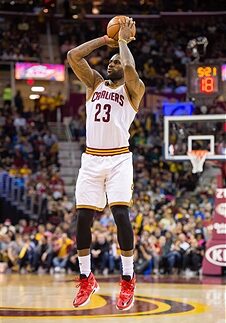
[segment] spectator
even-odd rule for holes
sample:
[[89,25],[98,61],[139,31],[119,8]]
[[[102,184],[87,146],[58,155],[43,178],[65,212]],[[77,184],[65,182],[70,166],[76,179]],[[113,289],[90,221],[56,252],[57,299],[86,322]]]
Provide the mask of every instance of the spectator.
[[68,261],[66,267],[69,273],[72,272],[77,272],[77,273],[79,272],[79,268],[78,257],[77,248],[74,246],[73,246],[70,251],[68,257]]
[[91,252],[93,268],[94,271],[98,271],[101,274],[108,272],[107,270],[109,265],[108,261],[109,257],[109,243],[107,242],[105,233],[99,233],[96,240],[93,244],[91,248]]
[[149,234],[147,231],[142,234],[142,235],[136,246],[135,250],[134,265],[134,269],[137,274],[143,274],[147,273],[150,274],[152,270],[152,254],[151,256],[152,251],[150,247],[149,240]]
[[59,246],[59,250],[58,248],[57,254],[53,259],[53,263],[54,271],[57,272],[65,272],[67,263],[70,250],[73,244],[73,242],[69,237],[68,239],[67,234],[63,233],[61,238],[57,241]]
[[32,269],[32,264],[35,246],[34,242],[30,239],[30,236],[26,233],[25,232],[22,236],[22,247],[19,254],[18,258],[19,268],[20,272],[23,273],[29,271],[29,273]]
[[23,98],[22,98],[20,90],[18,90],[14,98],[14,103],[17,110],[18,114],[22,115],[24,110],[24,107]]
[[3,108],[7,110],[8,108],[9,110],[10,111],[12,100],[12,90],[10,84],[8,84],[4,87],[2,95],[3,103]]
[[21,234],[17,233],[12,237],[12,239],[10,243],[9,242],[8,251],[8,268],[12,270],[13,271],[18,272],[19,270],[18,262],[19,258],[19,256],[22,246]]
[[45,273],[45,263],[46,257],[45,259],[45,254],[49,248],[48,243],[47,237],[44,235],[37,236],[37,233],[36,235],[36,240],[38,236],[39,237],[37,241],[38,241],[38,243],[35,247],[31,265],[31,268],[32,272],[37,272],[38,270],[39,269],[44,271]]

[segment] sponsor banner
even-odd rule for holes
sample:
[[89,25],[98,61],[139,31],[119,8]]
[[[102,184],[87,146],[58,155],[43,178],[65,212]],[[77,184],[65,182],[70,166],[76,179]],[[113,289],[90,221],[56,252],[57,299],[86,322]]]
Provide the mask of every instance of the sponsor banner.
[[220,245],[215,245],[206,250],[205,256],[208,261],[212,264],[218,266],[226,266],[226,244],[218,244]]
[[215,223],[208,226],[208,229],[212,231],[215,230],[217,235],[221,234],[225,234],[226,236],[226,223],[219,223],[215,222]]
[[226,242],[226,188],[219,188],[216,190],[215,199],[215,207],[212,226],[213,232],[212,239],[215,240],[224,240],[224,238]]
[[226,218],[226,203],[219,203],[216,207],[216,212],[220,215]]
[[65,69],[64,65],[58,64],[48,64],[28,63],[16,63],[15,68],[15,78],[18,80],[23,80],[30,79],[37,80],[58,81],[64,81],[65,79]]
[[216,193],[216,198],[219,199],[226,199],[226,188],[217,188]]
[[217,275],[222,276],[222,267],[226,267],[226,206],[226,188],[217,188],[215,195],[214,207],[213,222],[211,225],[212,230],[212,235],[211,239],[207,241],[206,250],[202,266],[203,274],[210,275]]

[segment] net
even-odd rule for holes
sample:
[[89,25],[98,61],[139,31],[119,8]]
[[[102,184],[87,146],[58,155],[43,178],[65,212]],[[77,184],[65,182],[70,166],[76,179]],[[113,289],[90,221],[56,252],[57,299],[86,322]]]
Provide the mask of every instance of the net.
[[206,159],[206,157],[209,152],[208,150],[190,150],[192,151],[188,151],[187,154],[192,164],[192,173],[196,173],[204,171],[203,170],[203,166]]

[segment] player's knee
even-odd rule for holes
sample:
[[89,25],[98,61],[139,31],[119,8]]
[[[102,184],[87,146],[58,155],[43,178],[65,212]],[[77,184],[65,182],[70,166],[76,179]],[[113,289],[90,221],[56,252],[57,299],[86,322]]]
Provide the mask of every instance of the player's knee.
[[119,225],[119,226],[125,223],[128,224],[128,221],[130,224],[129,217],[129,208],[127,206],[119,205],[114,205],[116,206],[112,206],[111,209],[113,216],[117,226]]
[[111,206],[111,210],[116,224],[117,225],[118,239],[121,250],[126,250],[124,251],[132,250],[134,247],[134,242],[132,226],[129,217],[129,208],[126,206],[117,205],[112,207]]
[[77,210],[76,219],[76,231],[77,249],[79,250],[86,249],[90,248],[91,240],[91,227],[92,225],[95,212],[94,210],[87,209],[83,208],[85,209],[79,209]]

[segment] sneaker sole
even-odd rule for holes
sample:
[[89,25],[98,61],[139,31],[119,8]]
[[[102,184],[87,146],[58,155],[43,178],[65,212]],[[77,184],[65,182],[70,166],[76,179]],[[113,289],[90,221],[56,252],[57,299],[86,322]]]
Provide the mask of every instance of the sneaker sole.
[[81,307],[87,305],[90,301],[92,295],[99,291],[100,288],[98,284],[97,283],[97,287],[94,288],[92,294],[90,294],[89,298],[83,303],[81,305],[75,306],[73,303],[73,307],[76,308]]
[[129,306],[125,308],[119,308],[116,304],[116,309],[121,311],[125,311],[131,309],[133,307],[134,303],[134,296],[131,303]]

